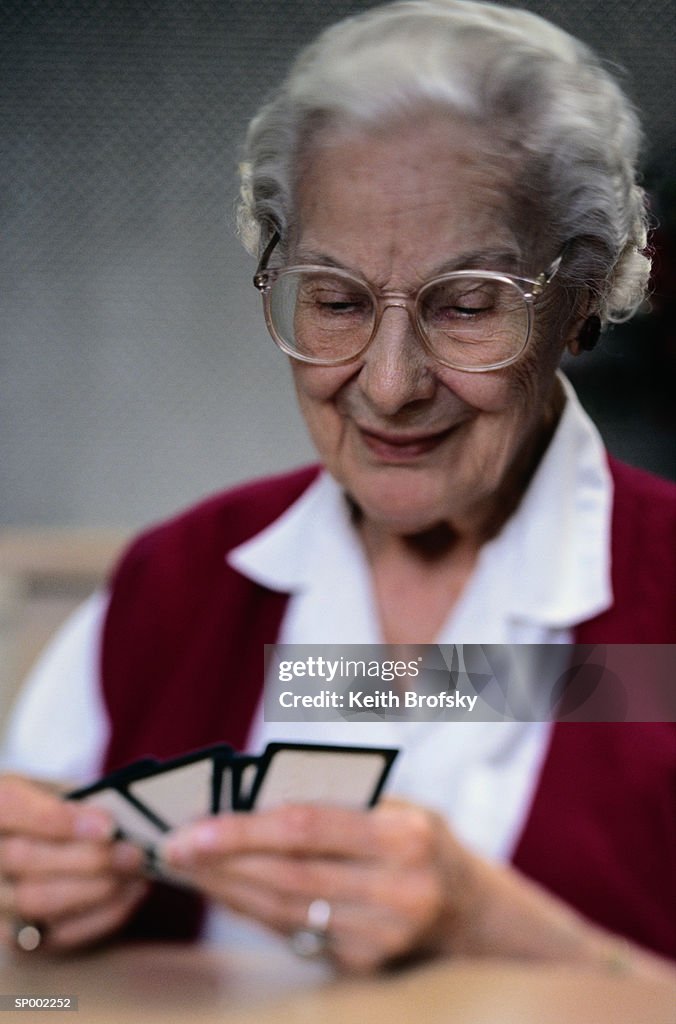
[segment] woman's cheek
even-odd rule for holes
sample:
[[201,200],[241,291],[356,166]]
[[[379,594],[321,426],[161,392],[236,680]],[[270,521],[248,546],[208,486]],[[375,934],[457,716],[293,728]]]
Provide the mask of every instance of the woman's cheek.
[[514,381],[511,367],[487,373],[473,374],[465,373],[441,367],[436,375],[441,385],[451,391],[468,407],[478,412],[497,414],[513,405]]
[[341,445],[345,434],[346,420],[340,409],[340,397],[344,384],[350,375],[345,368],[315,367],[297,363],[291,366],[300,410],[310,435],[322,459],[329,464]]
[[291,370],[298,398],[302,406],[314,403],[325,403],[333,401],[344,386],[355,373],[355,367],[351,365],[346,367],[321,367],[305,364],[295,360],[291,360]]

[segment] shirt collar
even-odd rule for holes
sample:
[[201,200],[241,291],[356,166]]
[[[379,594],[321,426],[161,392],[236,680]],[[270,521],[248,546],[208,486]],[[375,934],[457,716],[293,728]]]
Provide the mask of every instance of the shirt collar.
[[227,558],[228,563],[243,575],[272,590],[290,593],[297,592],[310,585],[318,572],[325,573],[330,562],[339,565],[348,552],[352,552],[359,544],[351,524],[349,509],[342,489],[325,470],[310,485],[296,501],[277,519],[262,531],[230,552]]
[[[610,528],[612,497],[612,482],[601,437],[581,406],[568,380],[559,374],[567,400],[559,424],[519,506],[498,536],[482,551],[482,561],[499,555],[495,563],[511,575],[509,608],[513,617],[566,629],[597,614],[612,604],[610,576]],[[276,521],[229,554],[228,563],[250,579],[273,590],[292,594],[311,586],[316,574],[345,570],[347,563],[363,566],[363,557],[341,487],[324,471]]]
[[554,435],[517,510],[495,540],[508,551],[513,590],[512,610],[515,617],[563,628],[573,626],[600,613],[613,603],[610,569],[611,520],[613,487],[603,442],[593,423],[584,411],[572,387],[563,374],[558,373],[566,398],[566,404]]

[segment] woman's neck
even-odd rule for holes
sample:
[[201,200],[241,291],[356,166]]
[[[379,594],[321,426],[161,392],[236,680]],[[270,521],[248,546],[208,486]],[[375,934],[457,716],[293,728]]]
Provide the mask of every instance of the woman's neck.
[[480,546],[454,534],[445,523],[409,538],[385,533],[361,523],[360,534],[371,570],[375,599],[384,640],[389,643],[430,643],[434,642],[472,574]]

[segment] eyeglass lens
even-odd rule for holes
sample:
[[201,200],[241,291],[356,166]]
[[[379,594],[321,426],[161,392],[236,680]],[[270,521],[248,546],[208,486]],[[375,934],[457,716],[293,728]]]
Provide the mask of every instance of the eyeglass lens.
[[[469,368],[500,363],[520,353],[528,336],[529,310],[523,294],[517,285],[509,281],[468,274],[443,278],[423,288],[418,297],[416,319],[430,349],[443,361]],[[373,295],[357,280],[330,272],[291,270],[280,275],[271,287],[269,298],[271,320],[277,334],[287,347],[305,358],[319,362],[339,361],[354,356],[369,343],[376,323],[377,307]]]

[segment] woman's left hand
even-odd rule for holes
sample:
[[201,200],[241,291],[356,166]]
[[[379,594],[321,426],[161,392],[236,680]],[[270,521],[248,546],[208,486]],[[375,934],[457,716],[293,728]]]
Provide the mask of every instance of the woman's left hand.
[[417,806],[387,800],[371,811],[358,811],[318,804],[288,805],[267,812],[223,815],[180,829],[165,841],[162,854],[167,865],[177,869],[209,897],[288,936],[307,927],[308,909],[319,898],[331,906],[327,927],[327,952],[340,968],[355,971],[371,971],[395,959],[411,955],[438,952],[444,945],[444,937],[454,930],[451,918],[460,913],[469,892],[462,872],[468,860],[440,817]]

